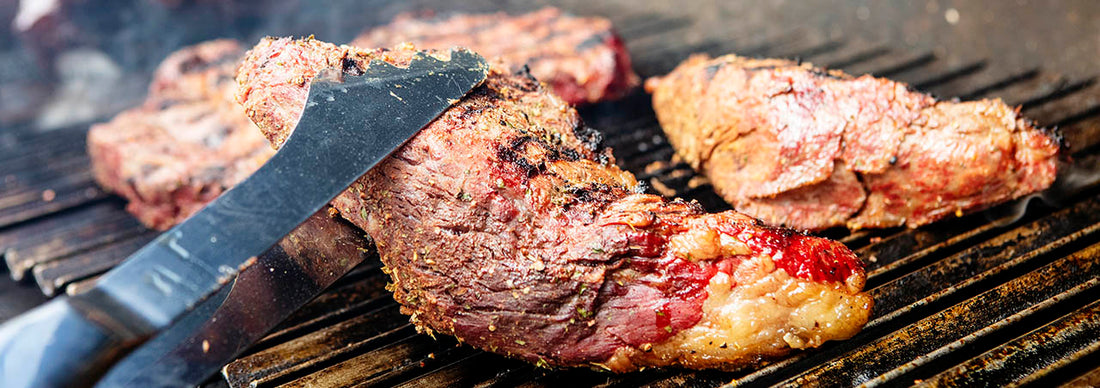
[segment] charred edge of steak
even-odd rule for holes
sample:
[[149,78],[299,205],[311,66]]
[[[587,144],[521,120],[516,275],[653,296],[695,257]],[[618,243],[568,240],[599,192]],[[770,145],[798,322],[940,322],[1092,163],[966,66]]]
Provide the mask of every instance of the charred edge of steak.
[[497,151],[497,156],[502,160],[513,164],[526,173],[526,177],[530,179],[546,171],[545,163],[533,164],[524,157],[519,155],[528,142],[537,141],[529,136],[523,136],[513,139],[509,145],[499,145]]

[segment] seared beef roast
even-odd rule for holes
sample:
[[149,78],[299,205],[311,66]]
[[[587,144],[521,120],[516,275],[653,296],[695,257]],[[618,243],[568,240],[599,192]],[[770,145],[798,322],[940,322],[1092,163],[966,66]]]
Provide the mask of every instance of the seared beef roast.
[[549,84],[554,92],[571,104],[591,103],[620,96],[638,84],[638,78],[632,69],[629,55],[622,41],[615,33],[609,20],[596,17],[576,17],[565,14],[554,8],[545,8],[538,11],[516,16],[499,13],[492,14],[456,15],[449,17],[417,17],[407,14],[398,17],[391,24],[367,30],[350,44],[359,47],[391,47],[402,42],[411,42],[423,49],[447,49],[453,46],[467,47],[487,57],[500,57],[515,71],[526,65],[536,78]]
[[95,177],[102,186],[130,200],[127,209],[146,225],[161,230],[169,228],[197,211],[230,187],[247,177],[274,153],[234,99],[236,67],[245,51],[232,40],[216,40],[185,48],[169,56],[156,70],[147,100],[142,106],[123,112],[107,123],[93,126],[88,135],[88,145]]
[[928,95],[908,90],[906,84],[866,75],[855,78],[838,71],[827,71],[788,60],[742,58],[733,54],[713,59],[700,55],[691,57],[666,76],[648,80],[645,88],[653,94],[653,105],[661,125],[679,156],[707,177],[718,192],[738,210],[772,224],[816,230],[837,226],[853,228],[905,226],[916,227],[952,215],[974,211],[1045,189],[1054,181],[1060,141],[1051,131],[1036,128],[999,99],[963,102],[937,101]]
[[[642,194],[633,175],[617,168],[609,150],[601,146],[600,134],[585,126],[574,109],[545,90],[533,78],[496,63],[487,80],[332,202],[343,216],[373,237],[393,284],[394,297],[421,331],[446,333],[479,348],[528,360],[539,365],[588,366],[619,372],[651,366],[736,369],[797,349],[853,336],[868,319],[872,300],[861,290],[866,277],[858,259],[840,243],[763,225],[735,211],[707,215],[697,204]],[[323,69],[333,67],[355,74],[376,59],[404,65],[415,51],[409,44],[393,50],[365,50],[315,41],[268,38],[250,51],[238,74],[240,103],[277,148],[292,131],[304,106],[311,78]]]

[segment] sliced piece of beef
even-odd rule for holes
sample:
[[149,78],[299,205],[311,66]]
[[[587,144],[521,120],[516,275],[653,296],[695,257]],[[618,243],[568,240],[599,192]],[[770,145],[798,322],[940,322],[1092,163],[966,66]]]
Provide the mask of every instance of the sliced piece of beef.
[[234,99],[236,66],[245,52],[234,40],[216,40],[185,48],[171,55],[158,67],[146,101],[143,105],[121,113],[109,122],[93,126],[87,137],[94,175],[99,184],[129,200],[127,209],[147,226],[164,230],[183,220],[254,171],[274,153]]
[[591,103],[619,97],[638,84],[638,77],[631,68],[630,57],[621,39],[616,35],[609,20],[597,17],[577,17],[566,14],[555,8],[546,8],[526,14],[513,16],[504,13],[484,14],[460,14],[447,17],[400,15],[390,24],[367,30],[350,44],[359,47],[391,47],[402,42],[410,42],[423,49],[447,49],[453,46],[467,47],[487,57],[500,57],[515,71],[526,65],[535,77],[548,84],[555,93],[571,104]]
[[[473,346],[547,366],[587,366],[620,372],[651,366],[738,369],[786,353],[793,348],[805,348],[854,335],[868,319],[872,301],[861,289],[866,278],[860,262],[843,244],[785,229],[767,227],[735,211],[707,215],[698,204],[641,194],[634,176],[616,167],[609,149],[601,146],[597,132],[585,126],[576,111],[532,80],[497,64],[486,81],[332,202],[343,216],[372,236],[393,283],[394,297],[421,331],[450,334]],[[315,41],[268,38],[252,49],[240,68],[238,99],[275,146],[281,145],[299,120],[311,78],[327,67],[358,73],[374,59],[404,65],[415,51],[408,44],[393,50],[365,50]]]
[[917,227],[951,215],[975,211],[1047,188],[1054,180],[1060,140],[1053,132],[1036,127],[1000,100],[938,101],[925,94],[908,90],[905,84],[868,75],[853,77],[841,72],[820,70],[809,64],[777,59],[751,59],[730,55],[714,59],[697,54],[665,76],[648,80],[645,88],[653,94],[653,107],[664,130],[678,155],[707,177],[719,193],[738,210],[772,224],[815,230],[844,225],[852,229],[900,226]]

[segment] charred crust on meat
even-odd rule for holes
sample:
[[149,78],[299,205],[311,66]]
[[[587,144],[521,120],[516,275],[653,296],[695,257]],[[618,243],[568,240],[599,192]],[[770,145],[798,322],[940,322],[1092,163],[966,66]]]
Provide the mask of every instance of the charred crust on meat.
[[1068,152],[1071,146],[1059,126],[1043,127],[1037,126],[1032,120],[1025,118],[1019,118],[1022,120],[1026,127],[1032,127],[1037,129],[1041,133],[1050,139],[1056,144],[1058,144],[1059,152],[1068,156]]
[[595,153],[598,153],[604,149],[604,139],[602,133],[588,126],[581,121],[578,121],[573,127],[573,133],[587,149]]
[[359,62],[352,58],[348,57],[344,57],[341,62],[342,67],[342,71],[346,74],[355,76],[359,76],[364,74],[364,70],[360,66]]
[[517,69],[513,74],[524,78],[531,82],[537,83],[539,81],[530,73],[530,67],[525,63],[523,66]]
[[619,188],[605,184],[596,182],[591,182],[586,185],[580,186],[571,186],[562,190],[572,195],[572,200],[577,203],[605,203],[614,198],[619,192]]
[[527,178],[532,178],[542,172],[545,167],[544,165],[537,165],[533,164],[528,160],[520,155],[523,149],[528,142],[535,141],[531,136],[521,136],[513,139],[510,144],[506,145],[502,144],[497,146],[497,157],[503,161],[519,167],[524,173]]

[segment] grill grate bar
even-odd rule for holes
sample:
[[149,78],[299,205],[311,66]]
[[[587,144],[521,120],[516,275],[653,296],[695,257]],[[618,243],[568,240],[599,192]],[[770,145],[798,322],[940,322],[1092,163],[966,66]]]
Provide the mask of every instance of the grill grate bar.
[[965,217],[945,227],[951,230],[906,230],[896,235],[861,249],[856,252],[865,262],[868,278],[867,288],[875,287],[898,273],[904,273],[916,266],[962,249],[961,247],[990,236],[998,227],[996,222],[984,223],[977,222],[984,216],[979,214]]
[[[996,237],[986,242],[870,291],[876,302],[875,317],[867,327],[876,327],[919,312],[934,304],[950,303],[952,295],[963,293],[968,289],[977,288],[1021,267],[1034,267],[1053,253],[1060,252],[1084,243],[1100,228],[1100,214],[1081,214],[1077,212],[1095,212],[1100,205],[1094,201],[1086,206],[1079,206],[1069,215],[1064,213],[1041,220]],[[1083,218],[1092,224],[1074,232],[1073,226],[1080,227]],[[920,292],[940,290],[923,297]]]
[[421,387],[425,388],[469,386],[496,375],[497,371],[491,368],[479,368],[474,365],[484,365],[491,362],[497,364],[514,364],[519,361],[502,360],[499,356],[484,352],[477,352],[464,358],[443,366],[435,370],[419,376],[413,380],[396,385],[403,388],[414,388]]
[[469,357],[477,352],[467,346],[459,346],[448,339],[442,339],[436,344],[428,348],[433,350],[427,356],[412,360],[392,369],[388,372],[366,381],[360,382],[355,385],[360,387],[373,386],[393,386],[402,381],[420,377],[424,373],[432,370],[440,365],[451,364],[453,360]]
[[52,190],[57,191],[61,188],[78,187],[88,186],[93,181],[92,172],[86,169],[72,174],[66,174],[40,183],[38,187],[27,188],[4,193],[0,200],[0,208],[6,209],[18,205],[38,201],[47,202],[48,197],[43,194],[46,190]]
[[[961,386],[980,382],[989,385],[1007,386],[1028,384],[1057,372],[1059,367],[1067,361],[1076,361],[1085,355],[1100,353],[1100,301],[1096,301],[1087,306],[1052,323],[1020,337],[933,377],[922,381],[921,386]],[[1064,359],[1055,361],[1045,356],[1051,354],[1070,354]],[[1012,384],[1015,380],[1019,384]]]
[[36,282],[45,295],[52,296],[72,282],[88,278],[105,272],[121,262],[134,252],[155,238],[158,233],[146,231],[134,237],[101,247],[79,251],[67,258],[49,261],[33,266],[33,274]]
[[375,378],[393,369],[405,367],[414,360],[425,359],[435,350],[436,341],[428,336],[413,334],[398,341],[375,350],[358,355],[344,362],[333,365],[286,383],[283,387],[345,386],[352,382],[360,382]]
[[59,130],[44,132],[36,132],[31,136],[23,137],[17,136],[9,142],[0,142],[0,165],[5,165],[9,162],[25,157],[30,154],[40,152],[50,152],[47,150],[62,149],[85,148],[85,142],[87,127],[77,129]]
[[93,220],[113,216],[121,212],[121,201],[107,201],[106,203],[98,204],[60,214],[54,217],[35,220],[16,228],[6,229],[0,232],[0,253],[16,242],[46,234],[57,228],[67,226],[85,219]]
[[1091,388],[1100,386],[1100,367],[1092,370],[1079,376],[1070,382],[1060,385],[1063,388]]
[[314,331],[300,337],[294,341],[282,343],[237,359],[229,364],[223,369],[223,373],[232,387],[266,384],[297,372],[302,372],[325,366],[325,362],[376,346],[397,335],[407,336],[413,331],[407,317],[399,313],[397,305],[393,304]]
[[66,286],[65,291],[67,295],[73,295],[81,293],[85,291],[94,284],[97,279],[103,275],[95,275],[95,276],[85,279],[79,281],[73,282]]
[[308,334],[317,329],[349,319],[358,314],[375,310],[379,308],[391,306],[394,302],[391,295],[385,290],[385,284],[389,277],[370,277],[363,281],[332,289],[319,296],[287,319],[249,349],[251,354],[295,339]]
[[73,220],[73,224],[57,226],[59,227],[46,233],[15,242],[4,251],[4,262],[7,262],[12,278],[19,280],[34,266],[50,262],[56,259],[110,243],[120,241],[147,231],[138,221],[120,214],[113,218],[103,219]]
[[14,198],[7,197],[0,200],[0,202],[7,202],[7,205],[0,205],[0,229],[39,217],[91,203],[107,198],[108,194],[93,183],[89,176],[88,180],[64,185],[44,188],[52,190],[53,194],[52,198],[48,197],[45,191],[38,193],[27,193]]
[[18,158],[12,161],[4,162],[0,167],[0,173],[4,186],[0,188],[0,192],[10,192],[12,187],[31,186],[37,184],[31,179],[44,180],[38,176],[46,175],[55,170],[70,171],[73,165],[81,166],[86,170],[90,162],[86,154],[81,148],[66,149],[60,148],[38,153],[27,154],[25,158]]
[[22,173],[8,175],[10,182],[5,183],[5,187],[0,188],[0,201],[6,201],[10,197],[14,201],[18,201],[29,196],[44,196],[45,188],[68,184],[68,182],[75,182],[86,181],[89,175],[88,166],[90,162],[87,158],[79,157],[63,163],[57,163],[38,171],[27,169]]
[[1018,333],[1027,330],[1029,321],[1041,320],[1040,315],[1059,314],[1059,308],[1070,300],[1083,299],[1089,291],[1100,289],[1100,279],[1094,278],[1066,291],[1030,306],[1025,309],[934,350],[921,355],[907,363],[862,384],[871,387],[883,385],[891,380],[919,380],[911,377],[922,370],[935,369],[937,365],[948,362],[947,357],[964,357],[982,350],[1000,338],[1012,338]]

